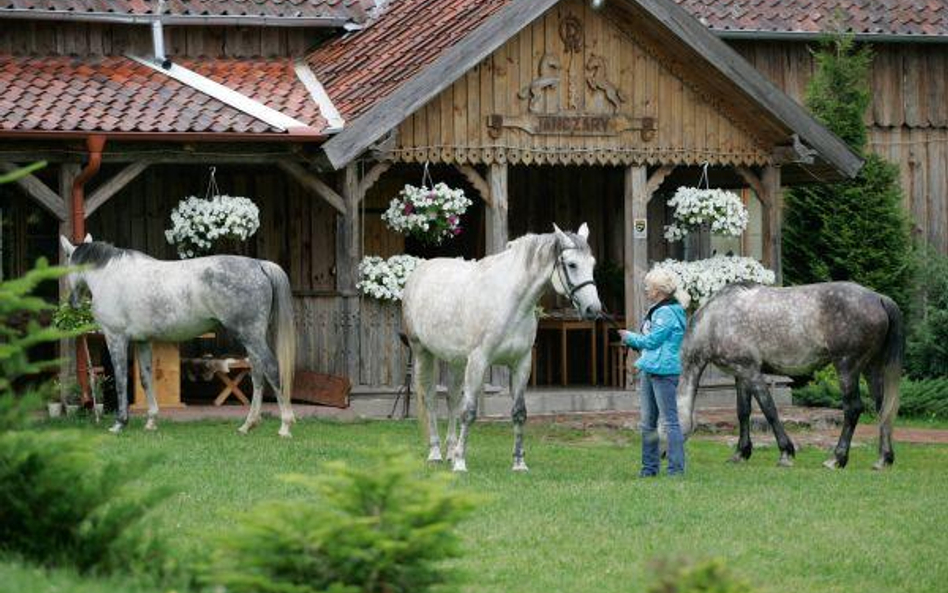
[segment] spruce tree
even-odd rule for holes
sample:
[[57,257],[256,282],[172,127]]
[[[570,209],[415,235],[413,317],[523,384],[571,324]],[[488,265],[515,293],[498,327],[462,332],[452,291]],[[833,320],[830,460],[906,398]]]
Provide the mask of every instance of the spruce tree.
[[867,132],[864,116],[870,103],[869,72],[872,57],[869,47],[857,47],[851,35],[837,34],[823,42],[815,57],[817,69],[808,86],[806,104],[820,121],[850,145],[867,162],[855,179],[798,187],[787,192],[785,203],[782,254],[785,283],[796,284],[840,280],[854,281],[891,297],[905,310],[910,301],[909,288],[912,272],[912,259],[908,220],[901,207],[902,197],[898,168],[877,155],[866,152]]

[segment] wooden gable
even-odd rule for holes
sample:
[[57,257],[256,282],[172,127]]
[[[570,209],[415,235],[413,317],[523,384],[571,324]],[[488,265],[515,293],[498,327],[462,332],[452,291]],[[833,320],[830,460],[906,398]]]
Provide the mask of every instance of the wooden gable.
[[590,8],[583,0],[566,0],[551,8],[398,126],[393,156],[402,161],[459,163],[566,164],[631,164],[636,163],[761,165],[769,162],[773,146],[756,137],[715,98],[704,94],[664,61],[659,48],[646,47],[636,36],[633,23]]

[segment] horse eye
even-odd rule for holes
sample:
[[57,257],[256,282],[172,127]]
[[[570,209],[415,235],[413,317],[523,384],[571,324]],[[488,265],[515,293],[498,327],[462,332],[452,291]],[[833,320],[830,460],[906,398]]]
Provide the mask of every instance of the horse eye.
[[568,267],[571,269],[577,269],[577,264],[572,262],[568,264]]

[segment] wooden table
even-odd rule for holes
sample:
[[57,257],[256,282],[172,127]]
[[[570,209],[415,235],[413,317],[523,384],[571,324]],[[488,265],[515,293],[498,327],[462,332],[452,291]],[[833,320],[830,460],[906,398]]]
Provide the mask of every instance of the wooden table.
[[546,317],[539,320],[538,331],[555,331],[559,333],[560,341],[561,384],[566,387],[569,383],[568,372],[568,333],[572,331],[589,331],[590,369],[591,384],[598,385],[598,352],[596,336],[598,323],[594,320],[585,320],[572,318]]

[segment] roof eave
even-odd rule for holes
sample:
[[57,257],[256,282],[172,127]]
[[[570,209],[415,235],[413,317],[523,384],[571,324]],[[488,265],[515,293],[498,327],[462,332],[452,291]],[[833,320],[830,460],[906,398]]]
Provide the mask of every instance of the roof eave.
[[253,26],[295,28],[342,28],[355,22],[350,19],[339,17],[273,16],[255,15],[217,15],[127,14],[92,12],[78,12],[45,10],[13,9],[0,9],[0,20],[6,19],[85,22],[120,24],[136,24],[145,25],[160,20],[164,25],[185,26]]
[[[708,26],[709,30],[719,38],[727,40],[791,41],[818,41],[826,38],[826,33],[803,31],[785,31],[717,28]],[[874,43],[921,43],[948,44],[948,35],[897,34],[887,33],[855,33],[854,38],[858,41]]]
[[303,129],[296,128],[283,133],[264,132],[260,133],[232,132],[154,132],[83,130],[0,130],[0,138],[17,139],[37,139],[68,140],[85,139],[91,135],[102,136],[110,140],[155,142],[156,141],[181,142],[252,142],[319,143],[326,139],[327,135],[311,128]]

